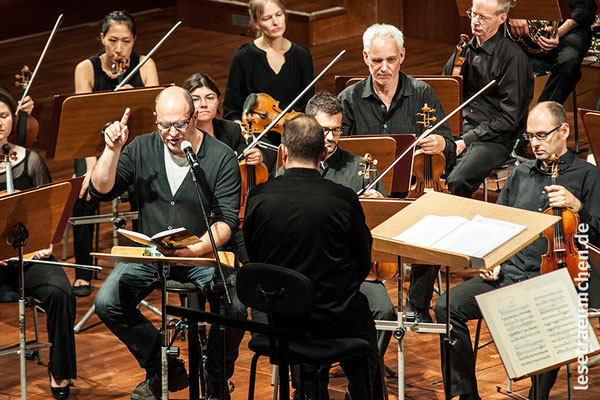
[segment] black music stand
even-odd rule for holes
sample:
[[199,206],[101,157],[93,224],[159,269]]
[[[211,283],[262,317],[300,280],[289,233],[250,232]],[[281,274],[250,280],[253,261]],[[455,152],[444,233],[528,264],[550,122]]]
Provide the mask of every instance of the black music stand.
[[19,328],[20,332],[19,351],[21,399],[25,400],[27,396],[25,355],[26,351],[25,326],[24,267],[25,262],[23,256],[25,251],[30,252],[45,248],[50,244],[60,240],[75,201],[79,193],[82,181],[82,177],[45,185],[20,192],[4,196],[0,200],[0,219],[3,223],[0,244],[0,259],[7,259],[13,257],[17,252],[19,263]]

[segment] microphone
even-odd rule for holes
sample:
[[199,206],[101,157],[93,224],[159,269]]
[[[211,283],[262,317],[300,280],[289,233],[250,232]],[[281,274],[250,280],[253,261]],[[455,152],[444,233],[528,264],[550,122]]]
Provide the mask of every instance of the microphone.
[[195,173],[200,170],[200,167],[198,159],[196,154],[193,150],[192,145],[189,141],[185,140],[180,144],[180,149],[185,153],[187,160],[191,167],[194,172]]

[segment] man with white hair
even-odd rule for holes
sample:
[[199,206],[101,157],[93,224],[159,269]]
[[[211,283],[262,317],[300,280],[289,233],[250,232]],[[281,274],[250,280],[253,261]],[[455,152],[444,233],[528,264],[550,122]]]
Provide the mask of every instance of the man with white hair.
[[[437,110],[436,117],[440,120],[445,117],[445,113],[437,96],[427,83],[406,75],[400,69],[405,57],[404,41],[402,32],[394,26],[386,24],[374,24],[363,33],[363,56],[371,76],[343,90],[338,97],[343,106],[343,135],[380,134],[419,134],[424,130],[423,125],[417,124],[417,115],[425,104]],[[437,277],[439,267],[412,265],[409,290],[407,296],[407,308],[414,313],[416,322],[433,322],[428,312],[433,293],[433,283]],[[456,157],[456,146],[447,121],[433,134],[417,143],[426,154],[443,153],[446,159],[446,168],[452,167]]]
[[[363,58],[369,69],[369,77],[345,89],[338,97],[344,109],[343,122],[343,134],[347,136],[366,134],[375,134],[422,133],[423,125],[417,124],[417,115],[425,104],[437,110],[437,117],[440,121],[446,115],[437,96],[428,84],[406,75],[399,69],[405,58],[404,40],[402,32],[394,26],[386,24],[374,24],[363,33]],[[452,165],[455,158],[455,145],[450,133],[450,126],[446,123],[439,128],[436,133],[422,140],[419,144],[426,154],[444,153],[448,165]]]

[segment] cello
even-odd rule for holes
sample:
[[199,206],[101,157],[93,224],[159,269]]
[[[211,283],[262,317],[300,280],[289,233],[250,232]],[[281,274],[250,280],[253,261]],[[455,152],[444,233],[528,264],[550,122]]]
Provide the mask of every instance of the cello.
[[468,43],[469,39],[468,35],[461,33],[459,43],[457,44],[453,63],[452,76],[457,76],[462,75],[462,71],[463,65],[466,59],[466,58],[460,55]]
[[[448,187],[441,176],[445,171],[446,165],[446,160],[443,153],[431,154],[425,154],[421,148],[415,152],[413,160],[413,178],[414,182],[410,187],[408,197],[413,198],[417,198],[429,191],[434,191],[438,192],[449,193]],[[423,125],[425,131],[429,129],[432,122],[436,122],[436,117],[431,116],[437,111],[425,104],[421,112],[416,115],[424,119],[416,123]]]
[[[569,209],[565,208],[550,207],[543,212],[546,214],[561,217],[561,220],[548,228],[543,232],[543,236],[547,239],[548,247],[546,254],[542,255],[542,259],[540,269],[541,274],[552,272],[566,267],[575,285],[577,285],[576,279],[581,271],[579,265],[581,258],[575,242],[575,236],[578,232],[579,219],[578,214]],[[552,166],[551,185],[557,185],[559,159],[557,155],[553,154],[550,159]]]

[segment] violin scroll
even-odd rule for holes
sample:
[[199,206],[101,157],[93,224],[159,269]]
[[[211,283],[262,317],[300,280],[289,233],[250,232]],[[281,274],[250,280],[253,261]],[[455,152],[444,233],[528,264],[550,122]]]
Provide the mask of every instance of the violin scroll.
[[358,176],[363,176],[365,180],[366,179],[370,179],[372,173],[377,171],[376,166],[378,162],[378,160],[374,159],[372,155],[370,153],[366,153],[363,157],[364,164],[363,162],[358,165],[364,168],[358,172]]
[[21,87],[24,91],[26,89],[28,85],[33,73],[27,65],[24,65],[21,69],[20,74],[15,74],[15,78],[16,78],[15,84],[17,87]]

